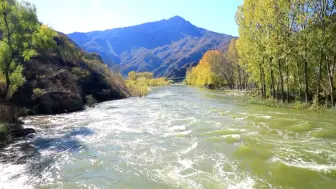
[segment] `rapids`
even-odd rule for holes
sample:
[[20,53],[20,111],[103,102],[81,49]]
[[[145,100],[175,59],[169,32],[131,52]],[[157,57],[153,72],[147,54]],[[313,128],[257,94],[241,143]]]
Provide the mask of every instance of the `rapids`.
[[242,103],[231,96],[227,96],[221,91],[212,91],[182,86],[154,87],[146,98],[132,98],[102,103],[93,108],[81,112],[50,116],[36,116],[23,118],[26,127],[34,128],[38,133],[12,144],[0,152],[0,188],[8,189],[17,188],[125,188],[144,189],[155,188],[168,189],[173,188],[226,189],[270,188],[283,189],[308,189],[313,188],[334,189],[336,185],[336,116],[332,115],[285,109],[279,109]]

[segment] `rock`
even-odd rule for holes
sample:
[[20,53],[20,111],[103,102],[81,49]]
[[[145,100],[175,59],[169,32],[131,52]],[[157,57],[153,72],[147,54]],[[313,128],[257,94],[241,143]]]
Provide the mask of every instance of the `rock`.
[[16,129],[11,131],[11,135],[15,138],[18,138],[26,136],[33,133],[37,133],[36,132],[34,129],[30,128],[25,128],[27,129]]
[[83,103],[80,95],[66,92],[61,92],[57,91],[55,92],[50,92],[46,93],[40,97],[36,104],[37,104],[37,110],[38,113],[47,114],[56,114],[70,112],[78,111],[83,109]]

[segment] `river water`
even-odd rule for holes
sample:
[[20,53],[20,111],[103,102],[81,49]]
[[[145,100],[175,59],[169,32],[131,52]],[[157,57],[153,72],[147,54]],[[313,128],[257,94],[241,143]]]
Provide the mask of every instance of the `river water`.
[[126,188],[139,189],[197,188],[218,189],[234,188],[239,189],[258,188],[305,189],[315,188],[322,189],[336,189],[336,117],[332,115],[244,104],[232,97],[226,95],[221,91],[212,91],[182,86],[170,86],[168,87],[154,88],[146,98],[132,98],[102,103],[93,108],[81,112],[52,116],[37,116],[24,118],[25,127],[31,127],[37,130],[37,134],[15,143],[0,152],[0,188],[12,189],[25,188],[111,188],[122,189]]

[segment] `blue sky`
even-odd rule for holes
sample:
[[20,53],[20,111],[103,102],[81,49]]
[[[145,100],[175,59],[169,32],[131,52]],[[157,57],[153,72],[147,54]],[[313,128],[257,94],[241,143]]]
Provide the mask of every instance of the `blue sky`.
[[197,26],[217,32],[224,33],[237,36],[237,26],[234,18],[237,7],[242,4],[243,0],[28,0],[36,5],[40,21],[50,26],[59,31],[66,33],[70,33],[76,31],[84,32],[98,30],[102,30],[120,27],[130,26],[152,21],[167,19],[173,16],[178,15],[184,18]]

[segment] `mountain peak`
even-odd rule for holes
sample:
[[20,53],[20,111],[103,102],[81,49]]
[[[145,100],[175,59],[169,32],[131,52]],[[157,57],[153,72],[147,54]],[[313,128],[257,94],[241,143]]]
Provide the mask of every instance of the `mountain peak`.
[[175,16],[174,16],[168,19],[170,21],[187,21],[182,17],[177,15]]

